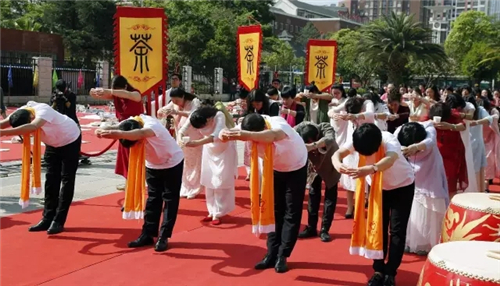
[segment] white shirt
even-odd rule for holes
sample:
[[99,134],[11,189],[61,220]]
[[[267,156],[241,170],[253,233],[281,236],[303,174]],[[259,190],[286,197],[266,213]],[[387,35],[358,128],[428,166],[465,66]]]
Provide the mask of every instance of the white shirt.
[[143,129],[151,129],[155,134],[155,136],[146,138],[145,150],[146,162],[146,167],[152,169],[166,169],[174,167],[180,163],[184,158],[183,152],[166,128],[162,125],[160,121],[150,116],[144,115],[140,115],[144,123]]
[[[276,130],[281,130],[287,134],[287,138],[274,142],[273,156],[274,170],[281,172],[290,172],[298,170],[306,165],[308,157],[308,153],[303,140],[297,132],[289,125],[285,119],[280,116],[268,117],[270,116],[262,115],[268,121],[271,126],[271,129]],[[258,147],[259,157],[263,158],[264,156],[265,148],[263,144],[259,144]]]
[[44,103],[38,103],[34,101],[29,101],[26,105],[20,108],[30,107],[35,110],[35,119],[42,119],[47,122],[41,127],[41,140],[45,145],[58,148],[69,144],[75,141],[81,135],[81,131],[77,124],[69,117],[58,112],[48,105]]
[[[387,191],[407,186],[414,182],[414,173],[413,169],[402,153],[400,143],[394,135],[386,131],[382,131],[382,144],[386,153],[391,152],[398,154],[398,157],[394,164],[387,170],[383,171],[382,188]],[[353,146],[352,139],[351,142],[346,142],[342,147],[352,152],[356,152]],[[366,158],[366,165],[370,165],[375,164],[375,154]],[[367,182],[371,186],[371,176],[366,176]]]
[[[159,108],[163,107],[164,106],[168,105],[171,99],[170,97],[170,93],[172,88],[169,88],[165,93],[158,96]],[[156,105],[155,100],[152,100],[151,102],[151,106],[154,108],[157,108],[155,107]],[[165,105],[163,105],[163,98],[165,95]]]

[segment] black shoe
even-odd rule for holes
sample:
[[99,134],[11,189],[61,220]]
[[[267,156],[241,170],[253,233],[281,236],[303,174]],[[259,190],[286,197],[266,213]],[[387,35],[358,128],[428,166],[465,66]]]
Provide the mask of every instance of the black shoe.
[[141,234],[138,239],[137,239],[134,241],[128,243],[128,247],[131,248],[135,248],[142,247],[155,244],[154,243],[154,241],[152,237],[142,234]]
[[284,273],[288,271],[287,262],[286,257],[281,256],[279,257],[278,257],[275,265],[275,269],[276,273]]
[[345,217],[347,219],[353,219],[354,215],[354,213],[348,214],[346,212]]
[[303,231],[299,233],[298,238],[304,239],[307,238],[317,237],[318,235],[317,230],[312,227],[308,226],[307,225]]
[[40,221],[35,225],[31,226],[28,230],[31,232],[47,231],[51,225],[51,221],[43,219]]
[[262,261],[259,262],[253,267],[257,270],[262,270],[271,268],[274,266],[275,266],[276,261],[276,257],[271,255],[267,254]]
[[376,273],[371,277],[371,278],[368,283],[367,286],[384,286],[384,276],[382,274]]
[[163,252],[167,250],[168,246],[168,239],[158,239],[158,240],[155,246],[155,251],[158,252]]
[[60,233],[64,231],[64,229],[63,225],[57,222],[53,221],[47,231],[48,234],[51,235]]
[[322,242],[330,242],[331,240],[331,238],[328,232],[325,230],[326,231],[321,231],[320,234],[320,238]]
[[384,281],[383,286],[394,286],[396,285],[395,280],[395,276],[390,275],[386,275]]

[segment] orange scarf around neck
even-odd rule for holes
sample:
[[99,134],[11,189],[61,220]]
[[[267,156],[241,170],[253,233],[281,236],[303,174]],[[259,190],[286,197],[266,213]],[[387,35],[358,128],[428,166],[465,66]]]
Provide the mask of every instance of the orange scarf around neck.
[[[252,142],[250,174],[251,211],[252,227],[252,233],[258,235],[275,231],[274,202],[274,181],[273,158],[273,143],[266,144],[265,149],[265,154],[263,160],[262,184],[259,189],[259,171],[257,142]],[[266,125],[267,129],[270,129],[270,124],[266,120]],[[259,190],[261,190],[261,196],[259,200]]]
[[[383,172],[376,172],[373,176],[373,178],[368,200],[368,212],[366,217],[365,210],[365,200],[366,180],[365,176],[356,180],[355,207],[354,221],[350,247],[350,254],[363,256],[369,259],[384,259],[383,248],[383,231],[382,186]],[[380,161],[385,155],[385,151],[382,144],[375,155],[376,162]],[[362,167],[366,165],[366,157],[359,154],[359,162],[358,167]]]
[[[31,193],[38,195],[41,191],[41,132],[39,128],[37,130],[29,134],[25,134],[23,141],[22,166],[21,175],[21,193],[19,203],[22,208],[26,208],[29,204],[30,192],[30,180],[31,182]],[[33,147],[33,158],[31,158],[31,135],[33,134],[34,138]],[[24,108],[29,111],[34,118],[35,115],[35,109],[29,107]],[[32,161],[32,167],[30,161]]]
[[[138,141],[130,148],[128,172],[125,193],[125,199],[123,215],[122,214],[123,219],[142,219],[144,215],[145,199],[145,140],[143,139]],[[142,126],[145,124],[140,116],[132,117],[132,119],[138,122]]]

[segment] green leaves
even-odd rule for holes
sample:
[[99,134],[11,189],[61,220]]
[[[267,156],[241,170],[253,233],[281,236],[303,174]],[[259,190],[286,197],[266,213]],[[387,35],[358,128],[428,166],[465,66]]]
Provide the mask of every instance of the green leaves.
[[452,24],[452,29],[445,43],[445,48],[448,55],[456,61],[462,73],[474,79],[477,84],[480,80],[495,78],[498,74],[500,70],[500,48],[500,21],[497,21],[482,12],[474,11],[469,11],[461,14]]
[[387,74],[391,82],[397,85],[402,83],[407,80],[411,72],[408,67],[408,64],[412,58],[423,59],[430,61],[446,61],[447,57],[443,48],[439,45],[431,43],[431,31],[414,20],[413,15],[408,16],[403,14],[399,15],[392,13],[379,20],[372,22],[360,29],[361,35],[359,45],[360,56],[364,57],[372,65],[379,64],[382,72]]

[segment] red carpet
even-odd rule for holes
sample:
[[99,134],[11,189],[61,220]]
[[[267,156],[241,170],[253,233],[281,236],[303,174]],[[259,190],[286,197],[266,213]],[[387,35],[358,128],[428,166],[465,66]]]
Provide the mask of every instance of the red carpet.
[[[91,123],[99,120],[85,118],[85,116],[92,115],[87,113],[78,113],[77,115],[80,123],[82,127],[82,152],[90,154],[94,154],[99,152],[106,148],[111,142],[111,140],[105,139],[100,139],[95,136],[94,132],[97,127],[92,127],[86,126]],[[11,161],[21,160],[22,154],[22,144],[10,143],[12,137],[2,137],[0,141],[0,162],[4,162]],[[107,110],[107,106],[96,106],[92,108],[97,108]],[[9,114],[17,109],[14,108],[9,108],[8,111]],[[115,145],[109,150],[117,150],[117,144],[113,144]],[[44,152],[44,148],[42,145],[42,152]]]
[[[1,219],[1,285],[17,285],[137,285],[213,286],[282,285],[347,285],[352,286],[365,285],[372,272],[370,260],[348,254],[348,249],[352,220],[343,219],[346,208],[345,192],[341,190],[334,223],[330,232],[335,240],[329,243],[322,243],[319,239],[299,240],[289,262],[290,271],[285,274],[276,274],[274,270],[254,271],[252,266],[266,254],[265,242],[251,234],[248,192],[247,183],[241,177],[237,182],[237,209],[228,217],[223,219],[223,224],[215,227],[198,222],[207,214],[203,197],[193,200],[182,199],[176,226],[167,252],[159,254],[148,248],[137,250],[128,249],[125,245],[139,235],[142,221],[126,221],[121,219],[120,206],[123,199],[123,192],[79,202],[73,204],[66,227],[67,231],[59,235],[49,237],[44,233],[29,233],[26,228],[40,219],[41,211],[21,214]],[[415,285],[425,258],[406,254],[398,275],[398,285],[409,286]],[[304,209],[303,223],[307,221],[306,203]]]

